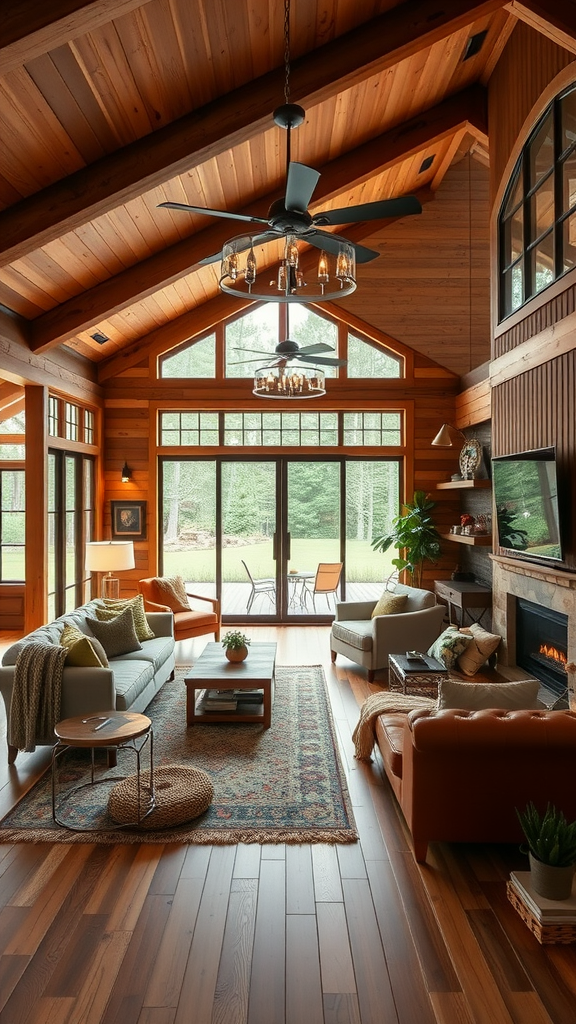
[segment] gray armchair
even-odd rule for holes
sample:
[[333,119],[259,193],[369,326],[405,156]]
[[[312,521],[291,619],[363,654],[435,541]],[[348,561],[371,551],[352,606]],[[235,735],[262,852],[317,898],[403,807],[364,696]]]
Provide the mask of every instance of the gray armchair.
[[393,593],[407,595],[407,609],[397,614],[380,615],[370,618],[377,601],[341,602],[336,604],[336,616],[331,628],[330,642],[332,663],[339,653],[368,669],[368,681],[373,682],[376,670],[388,668],[388,655],[392,653],[404,653],[408,650],[426,651],[442,632],[445,608],[436,602],[434,594],[429,591],[398,584]]

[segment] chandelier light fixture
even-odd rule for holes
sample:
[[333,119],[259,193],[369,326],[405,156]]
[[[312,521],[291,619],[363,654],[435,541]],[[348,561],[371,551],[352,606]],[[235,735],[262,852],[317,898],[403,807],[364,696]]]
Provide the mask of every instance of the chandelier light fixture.
[[403,196],[310,213],[308,207],[321,173],[306,164],[291,160],[291,131],[305,121],[305,111],[301,106],[290,102],[290,0],[284,0],[284,103],[273,112],[274,123],[286,131],[286,180],[284,196],[273,202],[266,217],[191,205],[170,200],[160,203],[160,207],[244,222],[252,227],[226,241],[221,250],[200,260],[199,266],[220,265],[218,279],[221,292],[243,299],[282,302],[321,302],[341,298],[356,290],[356,264],[374,261],[381,253],[325,229],[339,226],[405,216],[422,212],[421,204],[415,196]]
[[290,367],[285,364],[283,365],[265,367],[255,370],[253,394],[263,398],[296,398],[301,399],[318,397],[325,394],[325,373],[317,367]]

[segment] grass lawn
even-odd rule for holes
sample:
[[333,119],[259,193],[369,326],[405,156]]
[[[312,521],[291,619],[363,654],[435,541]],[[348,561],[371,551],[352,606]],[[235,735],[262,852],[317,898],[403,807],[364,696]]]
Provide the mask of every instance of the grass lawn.
[[[272,542],[261,543],[223,549],[223,582],[246,582],[246,574],[241,561],[245,561],[254,577],[267,577],[275,575],[275,564],[272,558]],[[392,571],[391,559],[398,553],[393,549],[383,554],[375,553],[367,541],[347,541],[346,577],[349,582],[382,582]],[[164,574],[169,575],[179,575],[189,582],[209,582],[215,579],[215,548],[186,551],[169,551],[164,553]],[[289,567],[302,571],[315,571],[319,562],[339,562],[338,540],[333,539],[311,540],[305,539],[293,539]]]

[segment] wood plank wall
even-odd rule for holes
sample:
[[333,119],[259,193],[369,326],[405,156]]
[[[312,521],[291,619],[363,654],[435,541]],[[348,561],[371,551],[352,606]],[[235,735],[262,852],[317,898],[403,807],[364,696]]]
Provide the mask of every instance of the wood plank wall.
[[381,252],[380,259],[361,266],[358,271],[359,284],[357,292],[338,303],[415,350],[427,356],[461,376],[490,358],[489,169],[468,154],[451,167],[431,202],[425,204],[421,215],[405,218],[389,225],[364,240],[364,244]]
[[[576,504],[576,346],[566,336],[563,353],[540,363],[541,351],[534,357],[539,335],[550,339],[550,328],[573,314],[576,304],[576,286],[572,274],[563,282],[558,282],[511,318],[509,328],[498,332],[493,344],[493,358],[524,349],[527,357],[519,373],[510,367],[496,378],[493,367],[492,396],[492,446],[494,456],[551,445],[556,445],[564,492],[562,502],[568,546],[565,560],[567,569],[576,569],[576,539],[571,521]],[[491,129],[491,176],[493,197],[501,196],[519,146],[524,142],[543,109],[556,93],[569,84],[568,66],[573,64],[573,56],[519,22],[509,41],[489,83],[489,114]],[[492,222],[496,231],[496,212],[494,208]]]
[[490,79],[489,86],[488,121],[490,128],[490,174],[492,199],[496,195],[510,155],[522,131],[526,118],[548,85],[561,70],[574,61],[574,56],[519,20]]

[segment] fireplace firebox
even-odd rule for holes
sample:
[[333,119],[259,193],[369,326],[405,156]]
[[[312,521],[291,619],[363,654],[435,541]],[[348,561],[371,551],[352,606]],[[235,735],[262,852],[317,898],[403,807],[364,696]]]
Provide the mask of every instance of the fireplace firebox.
[[567,681],[566,665],[567,661],[568,617],[547,607],[538,605],[521,598],[517,598],[516,619],[516,663],[541,681],[547,689],[556,695],[562,696],[566,693]]

